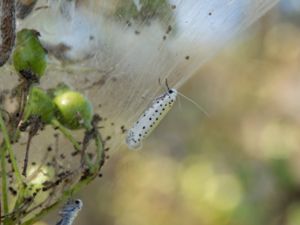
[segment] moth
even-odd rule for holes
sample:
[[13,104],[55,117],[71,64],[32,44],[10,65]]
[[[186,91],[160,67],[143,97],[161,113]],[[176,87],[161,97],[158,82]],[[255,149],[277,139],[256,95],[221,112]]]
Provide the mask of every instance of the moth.
[[[127,133],[126,140],[127,146],[131,149],[137,149],[141,148],[143,140],[148,137],[159,124],[161,121],[168,113],[172,108],[178,96],[179,95],[183,97],[189,101],[197,107],[201,111],[207,116],[209,116],[207,112],[198,104],[191,99],[185,96],[173,88],[169,88],[168,84],[166,79],[167,91],[163,94],[157,97],[143,113],[130,129],[129,129]],[[159,82],[160,84],[160,79]]]
[[81,209],[83,205],[82,201],[79,199],[71,199],[65,204],[59,214],[61,216],[61,220],[55,225],[72,225],[78,213]]
[[131,129],[128,130],[126,140],[127,146],[131,149],[137,149],[141,147],[143,140],[151,134],[154,129],[158,126],[160,122],[168,113],[172,108],[177,98],[178,94],[177,90],[173,88],[171,89],[167,86],[168,90],[163,94],[155,99],[150,105],[148,109],[147,108],[134,124]]

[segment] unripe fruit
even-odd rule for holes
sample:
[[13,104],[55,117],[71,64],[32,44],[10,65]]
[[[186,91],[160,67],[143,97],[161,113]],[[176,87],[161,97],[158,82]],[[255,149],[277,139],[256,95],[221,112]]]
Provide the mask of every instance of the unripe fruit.
[[69,90],[62,93],[56,96],[53,101],[56,106],[57,110],[56,118],[61,124],[70,129],[88,128],[91,126],[91,122],[93,114],[92,106],[88,99],[79,92]]
[[27,103],[25,110],[25,121],[31,116],[35,115],[36,116],[40,116],[42,121],[46,124],[49,124],[54,117],[55,107],[54,102],[53,104],[52,100],[44,90],[40,88],[33,86],[30,90]]
[[13,64],[15,68],[24,78],[28,79],[29,74],[36,76],[36,79],[40,79],[44,75],[47,65],[47,51],[43,47],[40,42],[39,38],[39,34],[37,31],[29,29],[23,29],[17,33],[16,44],[13,54],[12,58],[13,60]]

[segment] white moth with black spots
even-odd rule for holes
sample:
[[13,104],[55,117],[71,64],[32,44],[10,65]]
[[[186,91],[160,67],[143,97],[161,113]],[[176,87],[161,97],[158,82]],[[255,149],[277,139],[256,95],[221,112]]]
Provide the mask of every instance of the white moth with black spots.
[[71,198],[65,205],[64,205],[62,209],[59,213],[60,217],[61,215],[61,220],[55,225],[72,225],[78,213],[81,209],[83,205],[82,201],[79,199],[72,200]]
[[175,102],[178,95],[177,90],[168,88],[168,91],[154,100],[150,106],[139,118],[135,123],[132,128],[128,130],[126,140],[127,145],[131,149],[139,149],[142,145],[142,141],[151,134],[151,133],[158,125],[162,119],[163,119],[173,106]]

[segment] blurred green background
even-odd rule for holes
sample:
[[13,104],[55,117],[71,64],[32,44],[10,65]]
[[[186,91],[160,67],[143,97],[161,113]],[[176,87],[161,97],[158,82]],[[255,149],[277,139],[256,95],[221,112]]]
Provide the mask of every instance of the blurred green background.
[[[209,112],[210,117],[204,116],[194,105],[182,98],[150,138],[145,141],[143,150],[137,152],[123,149],[112,154],[104,169],[103,176],[82,191],[79,196],[84,201],[84,207],[74,224],[105,225],[257,225],[300,225],[300,219],[300,44],[300,4],[298,0],[284,0],[254,25],[232,42],[198,72],[180,91],[203,106]],[[38,224],[54,224],[58,217],[57,210]]]

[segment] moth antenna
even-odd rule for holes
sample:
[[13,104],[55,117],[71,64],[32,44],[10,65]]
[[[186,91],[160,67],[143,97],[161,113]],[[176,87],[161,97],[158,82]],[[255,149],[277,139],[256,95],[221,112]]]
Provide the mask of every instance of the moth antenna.
[[168,84],[168,80],[166,78],[165,80],[165,84],[167,88],[168,91],[170,91],[170,88]]
[[186,96],[179,92],[178,93],[179,95],[187,100],[196,106],[205,116],[210,117],[209,113],[199,104],[190,98]]
[[[169,86],[168,81],[169,80],[165,79],[165,85],[167,89],[167,91],[170,91],[170,87]],[[162,86],[163,86],[161,80],[159,76],[158,81],[159,85]]]
[[162,86],[160,77],[159,76],[158,81],[159,85]]

